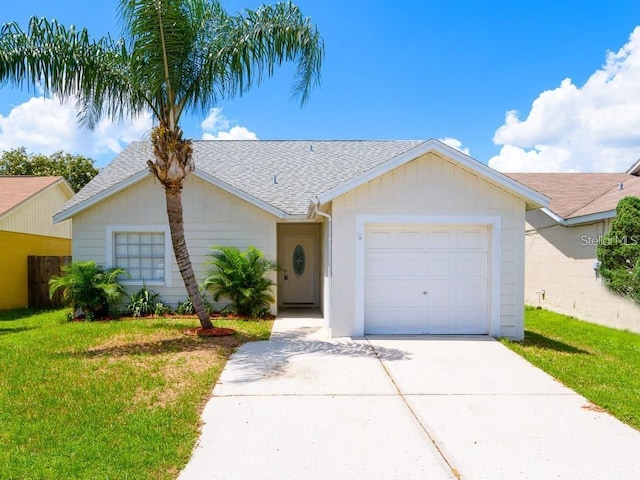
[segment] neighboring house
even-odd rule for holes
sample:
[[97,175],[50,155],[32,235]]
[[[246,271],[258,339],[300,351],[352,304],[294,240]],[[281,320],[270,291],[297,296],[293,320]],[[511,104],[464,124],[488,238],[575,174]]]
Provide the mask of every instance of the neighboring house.
[[73,191],[63,177],[0,176],[0,266],[0,310],[28,306],[28,286],[27,257],[31,255],[42,256],[71,256],[71,221],[64,221],[57,224],[53,224],[53,216],[73,195]]
[[598,274],[596,248],[602,237],[610,228],[611,221],[615,216],[617,203],[626,196],[640,196],[640,162],[624,173],[512,173],[506,174],[551,199],[549,207],[527,212],[525,302],[592,322],[640,333],[640,307],[631,301],[613,293],[606,288]]
[[[195,172],[187,179],[183,193],[186,240],[199,281],[206,275],[209,247],[213,245],[256,246],[281,265],[273,311],[289,308],[313,308],[322,310],[330,336],[358,336],[368,333],[486,334],[516,338],[523,337],[525,210],[547,206],[547,198],[437,140],[420,141],[194,141]],[[132,144],[55,215],[56,222],[73,218],[73,257],[78,260],[93,260],[108,267],[122,265],[131,275],[131,289],[145,285],[159,293],[165,302],[173,305],[187,297],[170,245],[163,190],[150,174],[145,162],[153,156],[150,145],[144,141]]]

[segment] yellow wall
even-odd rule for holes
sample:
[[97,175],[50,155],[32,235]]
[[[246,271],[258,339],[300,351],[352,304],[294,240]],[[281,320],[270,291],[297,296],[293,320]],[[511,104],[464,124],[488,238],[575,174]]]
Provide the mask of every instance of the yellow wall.
[[26,307],[28,303],[28,291],[27,256],[32,255],[41,255],[64,256],[71,255],[71,240],[67,239],[19,233],[0,231],[0,309]]

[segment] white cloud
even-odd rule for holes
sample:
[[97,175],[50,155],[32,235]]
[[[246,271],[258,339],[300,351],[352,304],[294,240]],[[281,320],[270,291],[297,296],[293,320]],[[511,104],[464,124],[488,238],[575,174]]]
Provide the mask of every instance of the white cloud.
[[93,158],[106,154],[118,154],[130,141],[139,140],[150,131],[152,124],[150,114],[142,116],[135,120],[116,123],[106,120],[101,121],[94,131],[83,129],[78,125],[75,105],[73,101],[62,103],[58,100],[41,96],[32,98],[12,108],[6,116],[0,115],[0,150],[7,150],[15,148],[25,147],[27,152],[49,154],[60,150]]
[[242,126],[236,125],[230,128],[230,122],[222,113],[222,108],[212,108],[207,117],[201,124],[203,131],[202,140],[258,140],[257,135],[253,132]]
[[455,138],[450,137],[446,137],[438,140],[441,141],[441,142],[453,148],[454,148],[467,155],[470,155],[470,151],[468,147],[463,147],[461,141]]
[[489,166],[504,171],[602,171],[619,172],[624,171],[640,157],[640,27],[635,28],[628,41],[618,52],[609,52],[602,68],[593,73],[582,87],[575,86],[568,77],[555,89],[542,92],[533,102],[528,117],[521,121],[519,111],[506,112],[505,123],[495,131],[493,142],[502,146],[499,154],[489,160]]

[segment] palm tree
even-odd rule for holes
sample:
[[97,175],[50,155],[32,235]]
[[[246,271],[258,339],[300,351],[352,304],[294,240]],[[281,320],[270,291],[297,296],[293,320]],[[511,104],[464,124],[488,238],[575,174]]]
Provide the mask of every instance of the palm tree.
[[137,116],[150,110],[157,124],[150,133],[154,156],[147,161],[151,171],[164,187],[168,219],[175,257],[187,290],[203,328],[211,328],[212,324],[205,310],[185,242],[181,193],[185,180],[194,167],[191,139],[184,139],[179,123],[182,115],[187,110],[207,112],[222,100],[242,94],[274,73],[274,68],[287,61],[296,62],[297,68],[292,88],[292,96],[298,96],[304,105],[311,88],[319,81],[324,45],[316,27],[290,2],[266,6],[232,15],[227,13],[217,0],[120,0],[119,14],[123,28],[123,38],[92,39],[86,29],[67,28],[56,21],[33,17],[25,32],[15,23],[5,24],[0,32],[0,84],[34,88],[38,86],[61,99],[73,99],[78,103],[80,123],[92,129],[102,118],[118,119]]

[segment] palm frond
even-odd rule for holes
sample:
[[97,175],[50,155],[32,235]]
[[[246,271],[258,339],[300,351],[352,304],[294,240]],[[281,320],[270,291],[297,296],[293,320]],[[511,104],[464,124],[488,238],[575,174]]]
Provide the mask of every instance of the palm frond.
[[203,288],[211,291],[213,299],[217,302],[222,296],[230,299],[237,312],[245,315],[258,316],[263,312],[268,311],[269,305],[275,300],[271,288],[275,285],[272,279],[268,276],[269,272],[275,269],[275,264],[264,257],[261,251],[251,245],[244,253],[234,247],[212,247],[211,255],[214,259],[209,263],[212,267],[207,277],[203,283]]
[[290,2],[260,7],[257,11],[245,10],[243,14],[228,15],[215,0],[200,20],[204,22],[196,37],[196,42],[189,58],[192,81],[184,92],[181,101],[190,107],[206,111],[220,98],[227,98],[242,94],[272,75],[277,67],[285,62],[296,62],[297,69],[291,91],[292,97],[300,96],[301,104],[306,103],[311,88],[319,83],[321,66],[324,55],[324,43],[317,29],[308,18],[303,16],[297,6]]

